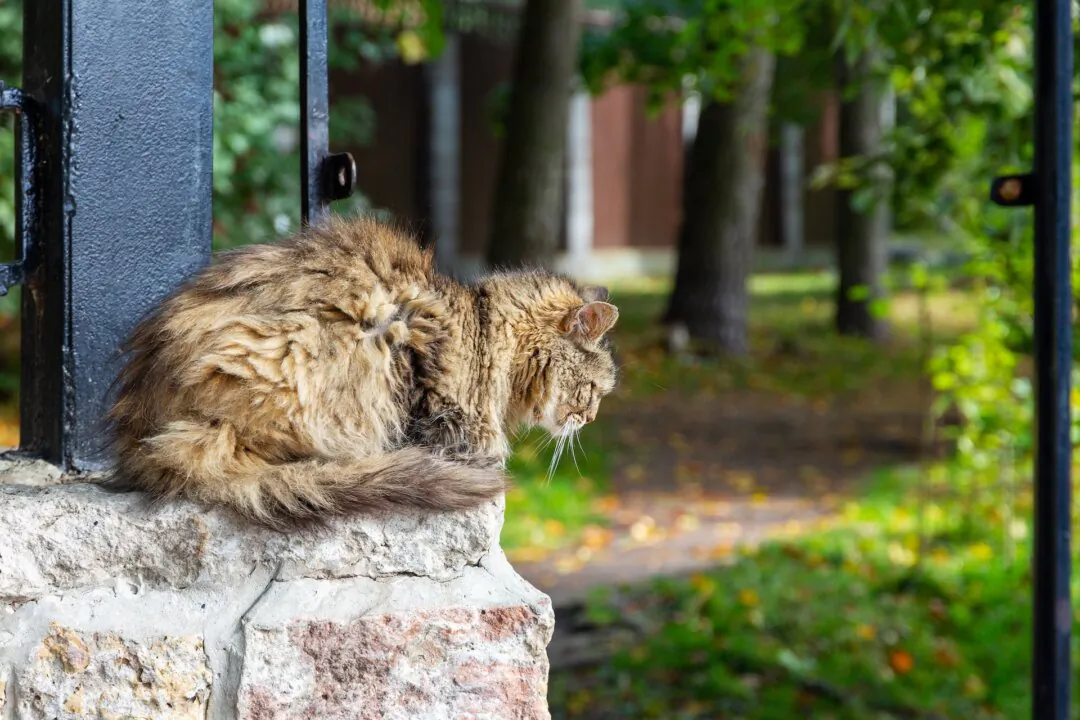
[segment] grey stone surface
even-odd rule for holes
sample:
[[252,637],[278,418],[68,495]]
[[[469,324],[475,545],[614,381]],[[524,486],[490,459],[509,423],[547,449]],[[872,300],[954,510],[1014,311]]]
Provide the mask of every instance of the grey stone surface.
[[409,513],[338,520],[319,535],[287,536],[252,527],[224,511],[177,502],[150,509],[137,494],[113,494],[87,484],[43,486],[0,485],[0,718],[349,718],[546,718],[547,645],[554,622],[549,600],[519,577],[498,547],[503,503],[493,502],[469,512],[450,514]]
[[516,576],[504,562],[490,567],[470,568],[462,577],[444,584],[410,577],[377,582],[363,577],[344,581],[304,580],[276,585],[245,622],[245,662],[237,701],[241,720],[284,720],[297,717],[368,720],[445,720],[480,717],[537,720],[549,717],[546,702],[548,667],[545,649],[554,627],[549,601],[535,591],[523,593]]
[[464,567],[476,564],[497,539],[501,521],[501,507],[493,502],[470,512],[451,514],[414,513],[341,519],[317,535],[289,536],[253,527],[224,510],[204,508],[189,502],[173,502],[151,509],[139,493],[114,494],[89,483],[48,487],[0,486],[0,602],[20,602],[59,590],[87,588],[121,578],[150,587],[186,588],[199,583],[221,583],[251,572],[258,565],[280,566],[280,579],[366,576],[376,578],[408,573],[443,581],[460,575]]
[[206,718],[211,676],[201,636],[145,638],[135,642],[116,633],[85,633],[54,623],[49,632],[31,654],[18,675],[19,700],[15,710],[18,717],[30,720],[69,720],[92,717],[107,720],[126,718],[160,718],[164,720],[192,720]]
[[0,485],[13,484],[17,485],[40,486],[61,484],[66,481],[65,476],[59,468],[45,461],[24,457],[13,451],[1,451],[0,456]]

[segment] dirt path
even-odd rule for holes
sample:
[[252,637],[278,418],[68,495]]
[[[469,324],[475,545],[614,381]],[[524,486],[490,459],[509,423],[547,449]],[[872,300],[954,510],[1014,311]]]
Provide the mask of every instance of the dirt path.
[[898,382],[877,387],[850,398],[825,403],[750,391],[725,395],[722,399],[693,397],[671,391],[638,400],[621,400],[611,407],[604,442],[611,450],[613,495],[605,509],[611,528],[589,534],[581,546],[558,552],[538,562],[516,563],[520,572],[561,606],[580,600],[592,586],[634,582],[658,575],[677,575],[723,563],[734,547],[783,534],[807,531],[841,508],[850,490],[876,468],[918,459],[923,419],[918,386]]

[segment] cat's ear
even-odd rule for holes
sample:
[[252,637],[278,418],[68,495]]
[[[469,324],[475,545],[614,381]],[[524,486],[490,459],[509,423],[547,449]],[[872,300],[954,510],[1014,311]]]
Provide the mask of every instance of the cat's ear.
[[618,309],[613,305],[606,302],[592,301],[570,311],[564,318],[561,324],[561,330],[568,335],[575,335],[591,341],[597,340],[610,330],[615,324],[618,318]]
[[588,303],[597,301],[604,302],[608,301],[610,296],[609,290],[605,287],[601,286],[589,286],[582,289],[580,294],[583,300]]

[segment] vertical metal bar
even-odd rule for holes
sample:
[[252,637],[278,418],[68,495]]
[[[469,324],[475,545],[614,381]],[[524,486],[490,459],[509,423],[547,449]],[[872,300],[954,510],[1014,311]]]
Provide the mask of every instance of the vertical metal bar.
[[138,317],[210,258],[211,231],[213,34],[213,0],[130,0],[100,4],[83,0],[35,0],[24,3],[24,89],[41,110],[38,144],[42,169],[38,261],[24,287],[21,407],[23,448],[74,471],[102,467],[100,419],[119,360],[118,349]]
[[299,0],[301,84],[300,94],[301,116],[302,219],[305,224],[316,223],[328,214],[329,199],[326,194],[324,163],[329,153],[328,80],[327,48],[328,38],[326,0]]
[[1071,88],[1073,54],[1070,0],[1037,0],[1036,9],[1035,235],[1034,240],[1034,322],[1036,378],[1036,482],[1035,494],[1033,719],[1039,720],[1067,720],[1070,713],[1070,507],[1071,503],[1070,378],[1072,363],[1070,260],[1070,221],[1073,103]]

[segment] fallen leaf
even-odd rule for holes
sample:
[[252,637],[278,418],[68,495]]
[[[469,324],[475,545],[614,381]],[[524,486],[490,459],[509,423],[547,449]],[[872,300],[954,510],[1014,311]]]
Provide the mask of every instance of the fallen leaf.
[[569,555],[558,558],[555,563],[555,568],[558,573],[564,575],[578,572],[585,563],[574,555]]
[[910,672],[914,667],[915,662],[913,656],[905,650],[898,649],[891,652],[888,657],[889,665],[894,672],[899,675],[904,675]]
[[538,562],[544,560],[550,553],[549,549],[533,546],[528,546],[507,550],[506,554],[509,559],[514,562]]
[[745,589],[740,591],[739,596],[739,602],[743,605],[749,607],[754,607],[758,605],[760,601],[758,594],[752,589]]
[[678,530],[685,532],[691,532],[698,529],[700,526],[700,519],[695,515],[687,513],[681,513],[676,519],[675,524]]
[[610,544],[614,533],[608,528],[601,527],[596,525],[587,525],[582,532],[582,545],[592,550],[600,549]]
[[596,499],[592,504],[597,511],[603,513],[611,513],[618,509],[620,505],[620,501],[617,495],[607,495]]
[[565,533],[565,525],[561,522],[555,519],[548,519],[544,521],[543,528],[545,534],[552,537],[562,537]]
[[751,474],[741,471],[732,471],[727,474],[728,483],[735,489],[741,492],[750,492],[755,487],[755,479]]

